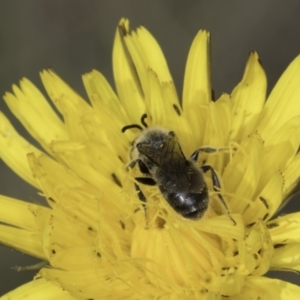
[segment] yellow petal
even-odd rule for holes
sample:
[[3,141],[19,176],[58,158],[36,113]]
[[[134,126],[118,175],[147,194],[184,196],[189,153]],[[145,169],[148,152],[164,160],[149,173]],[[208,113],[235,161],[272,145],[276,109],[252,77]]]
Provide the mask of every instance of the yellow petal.
[[[62,142],[55,142],[51,144],[51,148],[61,162],[64,162],[76,175],[84,180],[89,182],[97,187],[104,184],[115,184],[116,181],[120,183],[114,188],[119,188],[121,184],[121,179],[125,175],[124,164],[119,158],[117,153],[108,148],[107,145],[101,145],[92,142],[86,143],[80,143],[66,141]],[[84,160],[78,160],[79,156],[84,158]],[[81,156],[76,154],[81,151]]]
[[[219,126],[219,134],[218,132],[219,137],[218,137],[220,145],[223,146],[228,144],[230,130],[232,121],[231,114],[231,106],[230,104],[231,100],[229,95],[225,93],[223,93],[219,99],[215,102],[210,102],[210,104],[213,108],[213,104],[215,104],[215,109],[216,111],[214,115],[212,113],[211,118],[216,118],[216,120],[211,120],[212,122],[216,122],[215,124]],[[209,142],[210,145],[212,145],[212,142]]]
[[224,185],[226,192],[229,192],[231,196],[230,204],[232,212],[233,211],[242,213],[247,205],[247,199],[251,199],[255,192],[260,178],[261,168],[261,163],[264,152],[263,144],[259,136],[254,135],[244,140],[239,150],[228,164],[222,176]]
[[207,145],[204,140],[206,135],[206,129],[209,118],[210,111],[210,107],[207,105],[203,106],[198,103],[194,102],[188,106],[186,106],[184,111],[183,114],[184,117],[188,122],[190,126],[190,130],[188,130],[186,135],[190,136],[189,140],[194,142],[192,144],[193,146],[191,151],[193,151],[197,148],[203,145]]
[[13,94],[7,92],[4,96],[4,99],[11,110],[24,126],[31,135],[47,150],[49,145],[52,140],[60,140],[66,138],[66,133],[62,122],[53,110],[43,95],[28,79],[25,78],[20,81],[20,88],[13,84]]
[[91,187],[88,188],[89,184],[76,176],[73,171],[66,167],[61,165],[47,156],[43,155],[37,158],[32,154],[28,156],[29,164],[31,168],[33,174],[43,191],[47,199],[51,199],[55,202],[59,202],[61,198],[64,198],[59,189],[63,187],[67,189],[67,187],[72,188],[86,188],[88,191]]
[[[82,216],[86,228],[96,228],[99,215],[105,208],[105,216],[103,219],[110,219],[109,223],[113,222],[119,225],[119,220],[126,210],[132,213],[130,204],[128,206],[128,201],[120,192],[120,187],[112,180],[106,179],[87,165],[85,165],[85,170],[91,178],[92,182],[88,182],[88,179],[80,179],[72,170],[65,166],[61,165],[45,156],[41,156],[37,158],[31,155],[29,161],[33,173],[42,188],[46,198],[49,200],[49,204],[54,207],[59,206],[66,207],[68,214],[78,222]],[[73,168],[77,171],[84,172],[82,168],[83,164],[73,161]],[[79,168],[76,170],[75,167]]]
[[1,222],[18,227],[23,229],[30,230],[38,230],[38,228],[33,211],[39,209],[41,214],[41,210],[48,211],[49,209],[41,206],[12,198],[6,197],[0,194],[0,205],[1,209],[0,212],[0,218]]
[[229,111],[229,107],[225,104],[226,102],[224,101],[226,96],[224,94],[224,97],[216,102],[210,102],[208,105],[209,109],[209,113],[206,125],[202,130],[204,131],[204,137],[203,141],[204,145],[212,145],[215,147],[222,147],[227,146],[230,128],[230,122],[228,119],[230,118]]
[[300,94],[300,88],[299,84],[300,78],[300,56],[298,56],[288,67],[283,74],[272,91],[263,110],[259,121],[258,130],[265,140],[267,140],[271,133],[275,132],[284,124],[289,120],[296,116],[300,115],[300,106],[299,102]]
[[194,133],[190,126],[192,125],[189,121],[184,115],[181,107],[179,103],[174,83],[170,81],[161,83],[161,90],[163,102],[163,108],[165,112],[165,116],[162,118],[165,123],[159,124],[167,128],[167,129],[175,131],[175,132],[179,139],[183,151],[188,157],[195,150],[197,146]]
[[[300,153],[297,153],[296,155],[290,163],[282,170],[285,183],[286,190],[284,190],[284,200],[287,201],[291,199],[289,197],[298,192],[297,184],[299,183],[300,171]],[[291,192],[292,195],[290,195]]]
[[[130,282],[130,276],[127,275],[128,280],[122,280],[123,274],[129,272],[123,268],[118,268],[115,265],[114,271],[107,272],[111,268],[94,269],[89,270],[71,271],[65,272],[65,271],[54,269],[42,269],[40,272],[42,276],[53,282],[59,283],[64,289],[68,290],[75,299],[108,299],[112,297],[115,299],[138,299],[136,298],[131,298],[135,291],[131,286],[139,286],[138,282]],[[147,292],[146,284],[144,282],[142,290],[138,291],[139,295],[142,295]],[[118,269],[121,269],[121,275]],[[146,299],[141,296],[141,299]]]
[[163,126],[167,123],[165,119],[166,117],[165,110],[164,106],[165,102],[162,96],[162,91],[160,85],[159,80],[157,76],[153,71],[153,70],[149,69],[148,71],[147,69],[147,78],[149,85],[149,90],[146,99],[147,111],[148,109],[152,118],[152,124],[155,125],[163,125]]
[[203,105],[208,104],[211,99],[211,87],[210,64],[210,34],[206,31],[200,30],[196,36],[193,42],[188,55],[185,72],[183,92],[183,110],[186,111],[189,106],[195,103]]
[[[119,189],[119,186],[115,184],[114,180],[113,179],[114,175],[112,174],[119,174],[124,172],[122,168],[117,169],[113,169],[110,164],[106,167],[109,169],[102,170],[101,174],[97,172],[94,167],[88,165],[78,161],[79,160],[66,156],[65,159],[66,162],[72,171],[77,175],[78,175],[78,178],[82,177],[82,180],[88,182],[96,188],[104,187],[104,186],[112,188],[115,190]],[[85,176],[83,177],[82,175],[84,172]]]
[[253,197],[254,199],[253,203],[248,206],[245,211],[243,215],[247,225],[253,222],[256,222],[258,218],[259,218],[265,221],[271,218],[278,209],[282,202],[283,196],[283,185],[284,179],[280,171],[276,171],[268,182],[263,185],[259,184],[257,190],[258,194]]
[[250,273],[253,275],[264,275],[270,268],[271,260],[273,256],[274,251],[270,233],[266,225],[263,221],[260,220],[253,226],[248,234],[247,234],[245,242],[250,252],[254,257],[256,261],[256,265],[255,269]]
[[[298,151],[299,144],[300,126],[300,116],[298,116],[293,118],[288,121],[277,131],[275,135],[269,137],[267,141],[265,141],[265,148],[266,154],[262,162],[262,167],[261,165],[262,172],[260,184],[264,185],[274,173],[279,171],[283,174],[284,178],[284,192],[286,192],[295,181],[298,177],[299,172],[297,160],[295,156]],[[296,171],[292,174],[292,170]]]
[[[216,102],[211,101],[208,105],[208,110],[203,112],[198,118],[201,118],[203,114],[207,114],[205,122],[206,124],[200,129],[202,137],[203,136],[201,144],[198,144],[196,148],[200,146],[207,145],[218,148],[227,147],[231,147],[228,145],[230,128],[230,108],[226,99],[228,99],[224,93],[222,98]],[[229,157],[222,155],[217,155],[201,154],[201,160],[206,162],[211,165],[217,170],[223,172],[224,160]]]
[[[290,148],[290,147],[294,150],[294,154],[297,152],[300,132],[300,115],[299,115],[290,119],[285,123],[276,131],[271,131],[269,137],[266,141],[265,139],[265,144],[268,149],[272,146],[276,147],[281,144],[284,143],[288,142],[292,145],[287,146]],[[291,157],[293,156],[291,153]]]
[[290,244],[279,244],[275,245],[275,250],[274,255],[272,259],[271,265],[272,269],[279,270],[287,271],[288,270],[293,270],[300,271],[300,243],[294,243]]
[[[95,113],[95,112],[84,115],[81,119],[81,123],[80,124],[84,130],[88,138],[88,140],[99,145],[102,147],[104,146],[111,151],[111,155],[120,156],[124,161],[128,159],[128,147],[136,136],[136,132],[133,130],[128,130],[124,133],[121,131],[124,126],[132,124],[129,122],[125,123],[123,119],[115,118],[112,123],[112,113],[107,107],[103,106],[100,112]],[[87,160],[83,157],[81,157],[82,162]],[[86,141],[85,144],[89,142]]]
[[[163,83],[172,83],[173,81],[168,68],[166,60],[160,47],[154,38],[144,27],[139,27],[137,31],[125,36],[124,40],[132,58],[135,67],[142,86],[143,91],[147,102],[148,94],[150,99],[150,104],[148,101],[148,110],[151,112],[153,100],[152,101],[153,89],[153,77],[151,73],[155,74],[156,80],[159,85]],[[163,99],[163,102],[159,97],[156,101],[155,107],[157,107],[158,103],[162,103],[164,107],[169,105],[171,99]],[[156,122],[162,118],[157,119],[157,114],[152,115],[154,125],[160,123]],[[173,101],[178,107],[179,103],[177,95]],[[166,115],[166,109],[161,109],[160,115]],[[166,122],[160,122],[161,126]],[[170,106],[168,111],[172,109]],[[174,110],[171,111],[174,113]],[[175,88],[174,91],[176,93]]]
[[289,214],[284,216],[281,216],[269,222],[268,223],[267,225],[270,231],[272,238],[272,240],[275,245],[278,244],[286,244],[291,243],[300,242],[300,212],[296,212],[296,213]]
[[242,80],[235,88],[232,93],[232,117],[231,139],[237,141],[241,140],[251,133],[256,125],[258,118],[264,104],[266,95],[267,81],[265,73],[259,61],[258,54],[255,52],[251,52],[248,60]]
[[[84,219],[84,213],[80,205],[77,205],[77,212],[68,207],[68,204],[63,203],[61,207],[57,206],[53,208],[53,213],[43,233],[43,252],[52,266],[56,266],[62,269],[75,268],[79,269],[82,265],[80,256],[73,264],[74,268],[70,263],[69,259],[62,259],[66,256],[66,252],[70,254],[69,249],[72,249],[79,254],[80,252],[83,253],[80,249],[86,247],[86,254],[89,248],[91,248],[90,255],[95,254],[90,259],[97,259],[95,241],[97,234],[95,228],[97,228],[97,224],[96,220],[88,220]],[[76,200],[83,200],[83,197],[77,196]],[[75,221],[78,215],[79,220]],[[86,261],[90,260],[89,259],[87,256]],[[61,230],[61,228],[65,228],[65,230]],[[85,212],[89,210],[86,208]],[[95,208],[94,204],[93,208]]]
[[94,108],[100,113],[104,107],[111,112],[111,115],[114,114],[116,115],[116,119],[126,124],[129,124],[128,118],[126,113],[120,101],[115,93],[109,84],[106,79],[101,73],[96,70],[92,70],[92,72],[82,75],[84,85],[90,100]]
[[170,81],[168,82],[162,82],[161,85],[163,96],[164,101],[168,103],[168,105],[165,105],[166,115],[168,118],[168,122],[172,123],[173,122],[177,124],[178,124],[177,117],[179,117],[183,114],[182,109],[178,99],[178,97],[174,83],[174,82]]
[[[97,249],[94,245],[90,246],[86,243],[85,245],[81,246],[76,245],[76,247],[64,248],[56,243],[51,245],[51,252],[50,260],[51,266],[56,267],[60,269],[71,270],[77,270],[79,271],[85,269],[93,269],[96,264],[100,264],[101,260],[101,253],[97,251]],[[57,242],[57,240],[54,241]]]
[[46,279],[41,278],[25,284],[10,292],[0,297],[0,300],[59,300],[76,300],[70,294],[58,285],[56,285],[46,280]]
[[[282,177],[282,173],[285,167],[286,160],[280,158],[280,154],[281,155],[288,159],[289,158],[286,154],[286,153],[290,154],[292,150],[287,147],[285,149],[284,145],[278,145],[278,147],[272,151],[268,151],[264,157],[261,164],[261,168],[262,170],[261,175],[261,179],[259,184],[259,188],[265,186],[270,179],[276,172],[280,172]],[[286,183],[283,178],[283,185],[281,186],[282,190],[282,191],[286,190]]]
[[44,260],[46,259],[43,249],[42,245],[41,236],[37,231],[29,231],[8,226],[4,225],[0,225],[0,239],[1,243],[5,245],[13,248],[17,250],[35,257],[40,258]]
[[133,60],[135,60],[135,57],[131,51],[133,48],[132,46],[134,46],[143,63],[143,69],[137,70],[139,74],[143,72],[149,68],[153,70],[157,75],[161,82],[168,82],[173,81],[166,60],[162,51],[159,45],[156,40],[148,30],[144,27],[140,26],[137,30],[130,35],[126,37],[126,43],[128,39],[133,41],[133,42],[131,48],[128,44],[128,48],[131,53]]
[[[124,41],[124,36],[128,33],[129,25],[129,21],[125,19],[122,19],[119,24],[120,24],[116,32],[113,48],[113,69],[114,79],[119,99],[126,111],[131,121],[139,124],[141,116],[145,113],[144,94],[141,87],[141,84],[138,78],[134,65]],[[122,33],[121,35],[120,30]]]
[[80,141],[87,140],[87,135],[84,129],[81,124],[82,117],[87,114],[91,113],[92,109],[82,97],[78,94],[57,75],[51,70],[45,70],[40,74],[44,85],[50,97],[54,103],[63,115],[64,119],[65,128],[69,139],[76,139]]
[[245,285],[243,286],[242,291],[238,294],[230,297],[230,299],[235,300],[246,300],[253,299],[268,300],[272,299],[289,300],[298,300],[300,293],[300,287],[296,285],[280,280],[257,276],[248,276],[245,281]]
[[244,230],[243,221],[241,215],[235,214],[231,216],[236,221],[236,225],[234,227],[231,219],[226,215],[219,216],[212,218],[203,219],[194,224],[193,227],[197,228],[200,231],[211,233],[219,236],[225,239],[234,239],[238,241],[243,240],[245,234]]
[[40,74],[43,84],[50,98],[59,111],[61,109],[60,104],[57,100],[63,99],[68,102],[68,104],[71,108],[76,107],[79,112],[83,113],[91,109],[87,103],[78,93],[59,77],[53,70],[43,70]]
[[30,170],[27,158],[27,153],[34,153],[39,154],[42,152],[32,145],[17,133],[14,128],[5,116],[0,111],[0,156],[3,161],[15,172],[23,179],[33,186],[38,187],[37,183],[34,179]]
[[234,275],[225,276],[227,277],[223,278],[223,282],[221,288],[221,294],[228,297],[229,296],[234,295],[240,292],[244,284],[245,278],[245,276],[240,276],[236,274],[232,274]]

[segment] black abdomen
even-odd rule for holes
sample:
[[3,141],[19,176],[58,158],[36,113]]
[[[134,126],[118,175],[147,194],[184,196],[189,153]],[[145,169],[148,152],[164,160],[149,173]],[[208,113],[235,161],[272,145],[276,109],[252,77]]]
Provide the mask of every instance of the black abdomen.
[[162,186],[158,186],[167,201],[172,207],[176,212],[185,218],[190,219],[197,219],[201,218],[206,211],[208,207],[209,197],[207,188],[205,184],[200,193],[183,193],[177,192],[179,193],[170,192],[165,189]]

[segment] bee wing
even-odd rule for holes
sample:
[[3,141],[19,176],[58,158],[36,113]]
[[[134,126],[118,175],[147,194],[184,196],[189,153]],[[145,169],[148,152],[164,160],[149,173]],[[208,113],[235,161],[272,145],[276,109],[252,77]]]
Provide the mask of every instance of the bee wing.
[[178,166],[178,168],[183,167],[185,164],[186,159],[183,153],[180,145],[177,139],[178,138],[169,138],[167,142],[164,146],[161,152],[161,166],[165,165],[174,166]]
[[177,140],[171,140],[166,148],[164,152],[164,156],[163,161],[161,165],[161,169],[164,173],[165,182],[164,183],[166,187],[174,192],[183,193],[193,193],[198,192],[202,189],[204,182],[202,172],[198,166],[193,162],[186,159],[183,153],[180,145]]
[[192,162],[186,159],[176,136],[170,136],[158,147],[154,147],[150,144],[141,144],[139,147],[139,151],[145,155],[151,162],[157,166],[155,174],[157,182],[160,182],[160,187],[175,193],[184,193],[197,192],[202,186],[203,181],[200,169]]
[[159,168],[163,168],[170,165],[175,165],[182,162],[186,160],[179,143],[177,137],[173,136],[169,136],[159,147],[153,147],[153,145],[149,143],[150,144],[143,143],[139,145],[139,151],[143,154],[153,163]]

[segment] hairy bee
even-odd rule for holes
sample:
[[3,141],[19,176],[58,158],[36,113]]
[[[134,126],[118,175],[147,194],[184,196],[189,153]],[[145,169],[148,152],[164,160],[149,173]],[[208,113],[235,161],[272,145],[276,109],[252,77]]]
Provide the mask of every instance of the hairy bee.
[[[211,171],[213,184],[216,191],[220,186],[220,182],[216,173],[212,167],[208,165],[199,166],[196,162],[200,152],[211,153],[219,151],[219,149],[208,147],[197,148],[188,160],[183,153],[176,134],[172,131],[157,127],[148,127],[144,120],[148,115],[143,115],[141,121],[145,129],[137,124],[128,125],[122,128],[122,133],[131,128],[137,128],[141,130],[141,133],[133,142],[130,155],[132,159],[127,166],[127,169],[134,168],[137,164],[143,176],[134,178],[137,182],[147,185],[157,185],[162,195],[174,210],[184,218],[197,220],[201,218],[208,208],[209,200],[209,194],[207,185],[202,174]],[[146,202],[146,198],[137,184],[135,186],[141,201]],[[218,194],[219,200],[228,213],[232,221],[235,222],[231,217],[226,204],[222,196]]]

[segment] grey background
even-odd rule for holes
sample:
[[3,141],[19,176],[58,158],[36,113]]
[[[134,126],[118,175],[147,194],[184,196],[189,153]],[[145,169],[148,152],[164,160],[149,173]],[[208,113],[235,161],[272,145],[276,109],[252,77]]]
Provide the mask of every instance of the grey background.
[[[80,75],[94,68],[101,71],[112,84],[111,50],[116,26],[121,16],[130,17],[132,28],[142,24],[153,33],[161,45],[168,60],[179,94],[181,94],[185,62],[192,39],[200,28],[207,29],[212,33],[212,72],[213,86],[217,97],[223,92],[230,92],[241,77],[250,50],[257,50],[268,76],[269,91],[289,63],[300,53],[300,1],[296,0],[283,1],[269,0],[236,0],[184,1],[174,0],[124,1],[108,0],[104,1],[54,0],[44,0],[8,1],[0,0],[0,93],[10,90],[12,83],[16,83],[24,76],[29,78],[42,89],[38,72],[47,67],[53,68],[85,97]],[[37,261],[17,252],[0,246],[0,295],[33,278],[35,272],[16,272],[10,268],[16,265],[30,265]],[[0,161],[0,193],[33,202],[38,198],[35,190],[21,180]],[[299,202],[295,199],[286,207],[285,212],[294,211],[300,208]],[[286,273],[282,277],[299,284],[300,278],[297,274]],[[12,120],[13,117],[1,100],[0,107]],[[17,129],[22,133],[26,134],[18,121],[14,120]],[[279,276],[276,272],[271,276]]]

